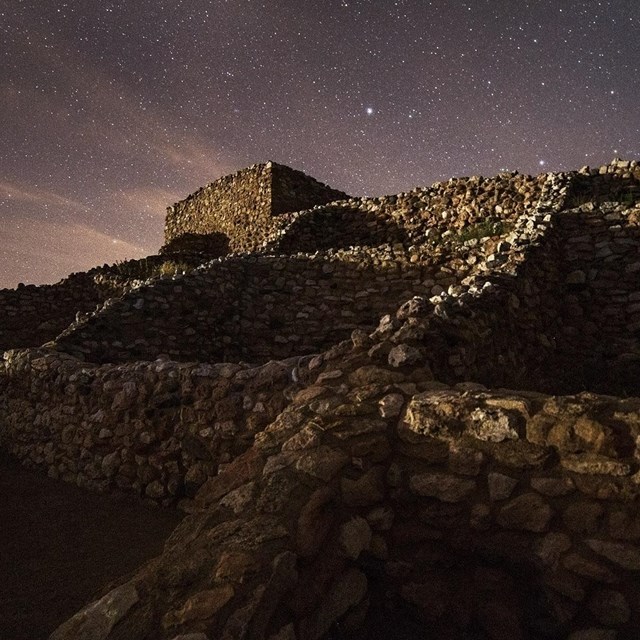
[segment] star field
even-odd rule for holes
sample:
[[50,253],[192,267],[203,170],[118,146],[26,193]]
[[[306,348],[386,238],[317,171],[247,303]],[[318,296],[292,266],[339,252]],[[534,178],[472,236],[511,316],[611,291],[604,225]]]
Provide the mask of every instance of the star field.
[[597,165],[617,156],[640,159],[640,14],[635,0],[378,0],[329,0],[304,2],[289,0],[68,0],[0,0],[2,135],[0,150],[0,288],[23,282],[51,282],[94,265],[156,252],[161,243],[165,207],[221,175],[257,162],[272,160],[298,168],[338,189],[357,195],[383,195],[459,175],[492,175],[504,169],[535,173]]

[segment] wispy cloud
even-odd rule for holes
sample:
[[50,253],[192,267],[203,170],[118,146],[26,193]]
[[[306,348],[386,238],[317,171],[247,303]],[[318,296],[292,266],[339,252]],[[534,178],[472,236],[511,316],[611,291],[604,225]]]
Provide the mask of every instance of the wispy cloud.
[[50,207],[61,207],[76,211],[87,211],[87,206],[79,201],[60,194],[45,188],[40,188],[15,182],[4,180],[0,180],[0,199],[4,200],[8,203],[27,203]]
[[23,218],[14,224],[0,228],[0,244],[9,260],[3,260],[0,270],[0,288],[14,287],[18,282],[31,283],[49,283],[56,282],[72,272],[86,270],[97,265],[146,255],[148,251],[143,246],[121,240],[82,224],[44,221]]
[[129,210],[143,212],[163,220],[166,214],[166,208],[184,195],[174,191],[153,187],[138,187],[119,191],[113,193],[113,201],[115,206],[124,206]]

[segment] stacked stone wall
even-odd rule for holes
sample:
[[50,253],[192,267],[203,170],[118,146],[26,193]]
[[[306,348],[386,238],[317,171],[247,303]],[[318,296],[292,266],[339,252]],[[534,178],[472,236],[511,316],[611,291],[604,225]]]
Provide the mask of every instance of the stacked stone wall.
[[0,290],[0,353],[7,349],[40,345],[52,340],[72,322],[78,313],[90,313],[107,297],[102,289],[94,283],[93,278],[85,273],[67,278],[58,284],[41,286],[23,285],[15,289]]
[[276,231],[275,236],[266,246],[266,250],[287,254],[353,246],[377,246],[384,243],[401,244],[408,249],[426,248],[433,249],[442,243],[493,234],[493,227],[499,230],[515,222],[522,215],[534,209],[540,199],[546,175],[533,177],[516,173],[509,173],[490,178],[475,177],[458,178],[396,195],[371,198],[353,198],[295,213],[287,225]]
[[168,208],[165,226],[165,246],[179,245],[179,237],[188,234],[206,236],[214,233],[223,234],[228,238],[230,250],[234,252],[254,251],[284,223],[284,219],[278,219],[278,214],[304,209],[310,206],[344,198],[346,194],[332,189],[295,170],[270,162],[266,164],[259,164],[222,178],[200,189],[185,199]]
[[249,250],[255,242],[270,231],[272,223],[270,206],[271,192],[271,178],[270,169],[265,165],[254,165],[251,167],[220,179],[200,189],[185,199],[168,208],[165,224],[165,244],[170,244],[184,234],[207,235],[213,233],[221,233],[228,237],[231,250]]
[[605,637],[630,640],[640,623],[637,574],[640,569],[638,451],[639,401],[596,396],[553,397],[532,393],[490,391],[469,384],[453,388],[427,378],[371,365],[349,351],[327,357],[314,383],[298,391],[292,404],[255,438],[255,444],[199,490],[189,515],[172,536],[159,560],[58,630],[56,638],[68,638],[126,591],[138,605],[118,608],[119,633],[141,632],[166,639],[189,633],[204,633],[207,638],[237,638],[239,628],[253,629],[255,638],[324,639],[339,628],[346,637],[368,630],[394,637],[427,628],[445,637],[461,637],[472,632],[495,638]]
[[292,372],[299,364],[299,358],[255,368],[234,364],[182,364],[165,360],[118,365],[94,365],[45,349],[6,352],[0,375],[1,402],[0,407],[0,445],[28,465],[44,467],[49,476],[102,492],[114,490],[132,491],[145,498],[163,504],[173,503],[186,496],[192,496],[202,483],[251,445],[255,434],[275,418],[285,406],[284,389],[291,384]]
[[352,254],[353,262],[341,259],[327,260],[320,256],[246,258],[213,263],[206,268],[178,278],[160,280],[110,301],[97,312],[73,325],[55,340],[59,348],[94,362],[118,362],[154,358],[163,353],[178,360],[263,362],[267,360],[317,352],[348,337],[355,328],[372,330],[381,314],[390,311],[402,300],[416,291],[428,294],[435,285],[430,269],[409,265],[405,270],[388,273],[362,256]]

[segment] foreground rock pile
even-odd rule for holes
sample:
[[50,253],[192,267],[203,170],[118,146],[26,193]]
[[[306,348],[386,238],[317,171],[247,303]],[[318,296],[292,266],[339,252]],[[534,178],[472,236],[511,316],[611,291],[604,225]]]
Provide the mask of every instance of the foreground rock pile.
[[223,639],[433,638],[619,640],[635,638],[640,627],[640,289],[640,168],[636,162],[617,161],[597,169],[532,178],[508,173],[490,180],[461,179],[400,195],[376,199],[350,199],[282,214],[259,251],[217,258],[184,275],[155,278],[131,288],[73,324],[47,346],[6,352],[0,379],[0,443],[23,460],[46,469],[50,476],[102,491],[132,491],[161,505],[178,504],[188,515],[167,541],[163,553],[59,627],[51,638],[206,640]]

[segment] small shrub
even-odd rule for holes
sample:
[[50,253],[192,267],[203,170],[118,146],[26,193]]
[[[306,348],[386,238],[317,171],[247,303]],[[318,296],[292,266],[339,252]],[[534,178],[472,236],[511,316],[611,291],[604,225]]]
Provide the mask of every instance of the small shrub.
[[513,224],[500,220],[496,221],[486,220],[481,222],[468,226],[452,237],[453,241],[461,244],[471,240],[480,240],[481,238],[498,236],[506,234],[513,229]]
[[171,276],[188,271],[192,268],[188,263],[179,261],[169,260],[162,263],[156,270],[156,275],[165,276]]

